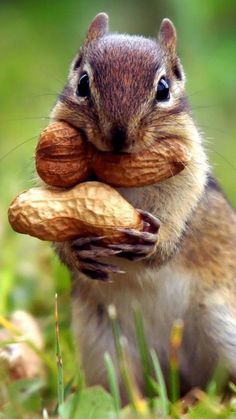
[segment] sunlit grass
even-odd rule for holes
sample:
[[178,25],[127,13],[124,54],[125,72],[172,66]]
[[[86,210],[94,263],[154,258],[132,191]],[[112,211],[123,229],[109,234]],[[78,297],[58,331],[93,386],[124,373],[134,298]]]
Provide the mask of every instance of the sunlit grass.
[[[116,351],[116,363],[120,373],[118,377],[112,357],[106,352],[104,361],[106,366],[108,380],[110,387],[110,394],[99,387],[86,388],[77,377],[82,373],[72,375],[69,380],[65,378],[67,365],[62,362],[64,355],[63,348],[63,330],[60,324],[60,305],[58,305],[56,296],[55,311],[55,323],[54,356],[51,360],[56,367],[52,369],[53,379],[49,380],[49,372],[46,360],[48,354],[37,350],[37,354],[43,359],[47,373],[44,378],[14,380],[7,376],[8,372],[3,367],[1,356],[0,393],[0,417],[19,418],[52,418],[57,417],[61,419],[84,419],[88,417],[92,419],[118,418],[125,419],[184,418],[203,419],[214,418],[236,418],[236,409],[235,384],[225,382],[224,368],[220,367],[209,384],[207,392],[198,389],[194,389],[182,399],[179,398],[179,370],[178,355],[181,344],[181,336],[184,325],[180,322],[174,323],[170,338],[170,392],[169,396],[156,352],[150,348],[145,336],[145,331],[141,314],[138,307],[134,307],[134,320],[144,384],[144,394],[141,393],[135,380],[129,355],[128,346],[122,335],[116,311],[114,306],[110,306],[108,312],[112,328]],[[13,340],[2,342],[0,348],[17,343],[20,333],[8,320],[2,317],[0,324],[13,334]],[[231,396],[225,397],[224,389],[228,387],[231,392]],[[124,396],[127,401],[123,408],[121,401]],[[49,400],[46,395],[45,391],[52,393]],[[30,348],[35,348],[29,341]],[[119,391],[122,387],[122,397]]]

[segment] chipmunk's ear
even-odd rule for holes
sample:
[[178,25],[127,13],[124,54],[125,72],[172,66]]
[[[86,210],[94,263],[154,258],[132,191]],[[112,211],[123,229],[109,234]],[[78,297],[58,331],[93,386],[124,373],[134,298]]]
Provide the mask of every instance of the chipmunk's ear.
[[159,43],[162,48],[167,52],[167,54],[173,58],[176,56],[176,49],[177,37],[176,30],[173,24],[169,19],[165,18],[166,19],[163,19],[161,24],[159,33],[158,38]]
[[107,14],[105,13],[99,13],[99,14],[95,16],[88,29],[86,38],[84,44],[86,46],[92,42],[100,38],[105,35],[108,31],[108,24],[109,18]]

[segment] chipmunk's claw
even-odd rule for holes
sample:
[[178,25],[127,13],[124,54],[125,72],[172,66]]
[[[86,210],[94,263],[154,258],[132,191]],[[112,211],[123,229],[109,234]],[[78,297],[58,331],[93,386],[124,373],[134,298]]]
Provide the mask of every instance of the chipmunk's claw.
[[156,247],[158,238],[158,233],[160,226],[160,221],[154,216],[147,212],[142,210],[138,210],[142,218],[144,226],[142,231],[131,229],[123,228],[118,230],[128,237],[126,238],[132,239],[133,243],[129,244],[114,244],[109,245],[109,248],[121,251],[116,256],[125,258],[129,260],[141,260],[151,255],[155,252]]
[[71,243],[71,247],[76,265],[79,271],[91,279],[95,279],[105,281],[109,281],[110,277],[109,274],[112,273],[121,274],[125,272],[114,265],[101,262],[97,260],[98,258],[115,256],[122,251],[118,249],[111,249],[108,247],[102,246],[96,246],[92,243],[97,243],[105,237],[103,236],[99,237],[93,237],[79,238],[75,240]]
[[109,274],[112,273],[121,274],[125,272],[123,271],[116,266],[115,265],[107,264],[100,262],[94,261],[96,260],[85,259],[80,264],[80,271],[91,278],[92,279],[99,279],[105,281],[109,280]]
[[142,245],[136,244],[123,244],[119,245],[109,245],[112,249],[116,249],[120,251],[117,255],[118,257],[122,257],[127,259],[130,260],[140,260],[144,258],[145,258],[153,253],[153,248],[156,247],[151,244]]
[[123,228],[119,228],[118,230],[131,238],[136,239],[134,240],[139,241],[144,243],[148,243],[153,244],[151,243],[156,243],[157,239],[156,236],[156,232],[155,234],[147,232],[148,231],[142,231],[131,229]]
[[145,211],[138,210],[143,220],[143,230],[141,231],[125,228],[120,228],[119,231],[123,233],[123,235],[127,237],[127,243],[115,244],[110,244],[104,245],[99,243],[105,237],[84,237],[74,240],[71,244],[71,248],[77,269],[91,279],[95,279],[105,281],[109,281],[111,273],[120,274],[124,273],[124,271],[114,265],[98,261],[99,258],[116,256],[128,259],[129,260],[140,260],[151,256],[155,251],[158,238],[158,231],[160,226],[160,222],[157,218]]
[[93,236],[91,237],[80,237],[76,239],[72,242],[72,248],[75,249],[79,249],[84,246],[89,245],[91,244],[89,243],[95,243],[93,242],[101,241],[106,236]]
[[142,218],[142,220],[148,224],[147,227],[150,233],[156,234],[159,230],[160,226],[160,220],[156,217],[147,211],[144,211],[140,209],[137,209],[137,210],[140,214]]
[[102,257],[109,257],[114,256],[120,253],[121,252],[118,248],[117,250],[104,247],[100,247],[91,245],[89,249],[84,249],[76,250],[76,252],[79,258],[84,259],[94,259]]

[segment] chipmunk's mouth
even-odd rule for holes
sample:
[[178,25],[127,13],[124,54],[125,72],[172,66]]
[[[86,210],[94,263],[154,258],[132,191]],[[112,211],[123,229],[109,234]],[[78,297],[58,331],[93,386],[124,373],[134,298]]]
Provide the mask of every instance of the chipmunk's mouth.
[[99,180],[112,186],[119,187],[131,188],[147,186],[161,182],[177,174],[184,169],[190,160],[191,156],[187,148],[178,140],[169,140],[161,141],[152,148],[138,153],[129,153],[122,151],[118,153],[108,151],[101,151],[89,141],[82,130],[79,131],[64,122],[58,121],[48,126],[42,133],[36,151],[36,168],[39,175],[46,183],[53,186],[68,187],[87,180]]

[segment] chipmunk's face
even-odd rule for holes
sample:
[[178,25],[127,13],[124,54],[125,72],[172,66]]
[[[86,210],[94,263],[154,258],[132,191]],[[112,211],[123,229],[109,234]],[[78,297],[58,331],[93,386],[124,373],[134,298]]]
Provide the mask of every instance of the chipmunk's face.
[[52,116],[57,119],[65,120],[81,130],[85,137],[99,149],[104,151],[121,152],[139,152],[152,146],[156,141],[183,136],[186,126],[186,118],[189,119],[187,102],[184,90],[184,75],[175,51],[176,43],[176,34],[173,25],[167,20],[163,21],[159,36],[159,42],[141,37],[122,35],[108,35],[104,16],[98,15],[91,25],[84,45],[72,65],[68,82],[55,107]]

